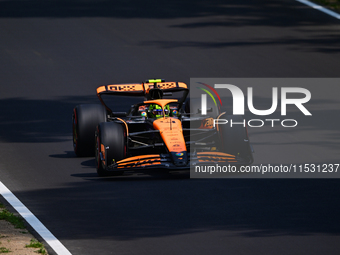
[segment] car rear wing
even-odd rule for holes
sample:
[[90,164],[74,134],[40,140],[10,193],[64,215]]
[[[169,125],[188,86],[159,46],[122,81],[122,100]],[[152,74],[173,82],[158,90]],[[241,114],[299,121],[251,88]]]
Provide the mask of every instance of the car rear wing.
[[148,80],[144,83],[126,84],[119,84],[107,85],[101,86],[97,88],[97,95],[99,99],[109,112],[112,112],[110,108],[105,104],[101,96],[104,95],[128,96],[142,96],[146,97],[150,90],[155,88],[163,90],[165,92],[170,92],[183,91],[184,93],[182,98],[178,101],[180,107],[181,107],[189,92],[188,88],[186,84],[182,82],[165,82],[162,80],[159,79],[155,80]]

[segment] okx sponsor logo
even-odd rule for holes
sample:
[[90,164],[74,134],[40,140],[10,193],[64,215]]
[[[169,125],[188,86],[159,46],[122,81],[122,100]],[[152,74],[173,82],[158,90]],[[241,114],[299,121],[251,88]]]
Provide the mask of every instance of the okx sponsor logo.
[[[271,93],[271,107],[264,109],[257,109],[254,105],[254,92],[258,87],[246,87],[245,91],[233,84],[217,83],[209,85],[209,84],[201,82],[195,82],[201,86],[195,88],[201,93],[200,97],[201,101],[201,115],[208,115],[208,107],[207,98],[210,97],[221,114],[213,120],[213,126],[226,124],[231,126],[240,125],[252,127],[262,127],[269,124],[271,127],[280,126],[287,128],[297,127],[298,123],[298,120],[294,118],[289,118],[289,114],[286,108],[290,107],[306,116],[312,116],[312,114],[307,108],[307,104],[311,99],[311,93],[308,89],[301,87],[274,87],[266,86],[266,90],[270,89]],[[240,122],[233,122],[232,118],[229,121],[222,116],[226,115],[222,113],[225,109],[222,108],[223,104],[223,94],[231,95],[232,99],[232,107],[231,111],[233,116],[238,115],[244,115],[247,108],[250,113],[256,116],[261,116],[261,118],[254,118]],[[280,110],[280,116],[285,116],[281,118],[270,118],[270,115],[278,112]]]

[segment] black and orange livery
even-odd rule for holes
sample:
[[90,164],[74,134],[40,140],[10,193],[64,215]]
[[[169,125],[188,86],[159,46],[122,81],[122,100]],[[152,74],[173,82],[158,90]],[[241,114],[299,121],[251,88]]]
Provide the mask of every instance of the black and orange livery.
[[[126,170],[149,169],[153,168],[160,169],[189,169],[191,165],[224,162],[232,164],[250,164],[253,160],[246,130],[240,130],[237,134],[233,133],[229,134],[225,127],[213,127],[213,120],[224,114],[219,112],[216,108],[211,110],[209,116],[199,116],[199,109],[191,109],[187,96],[189,91],[187,85],[182,82],[166,82],[159,79],[138,83],[106,85],[97,88],[97,94],[102,105],[79,105],[74,109],[73,118],[73,144],[75,153],[79,156],[89,156],[95,154],[98,175],[103,176],[110,174],[121,174]],[[122,97],[127,96],[139,96],[145,98],[140,103],[132,105],[128,112],[116,112],[109,108],[101,97],[107,95]],[[163,112],[163,116],[156,118],[149,112],[151,105],[156,105]],[[237,135],[241,146],[237,144],[231,145]],[[167,106],[170,112],[166,111]]]

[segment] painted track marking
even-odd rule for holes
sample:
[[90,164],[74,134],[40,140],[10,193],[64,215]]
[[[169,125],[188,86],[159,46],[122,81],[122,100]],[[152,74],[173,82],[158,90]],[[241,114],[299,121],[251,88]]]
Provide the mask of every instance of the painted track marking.
[[46,242],[58,255],[72,255],[60,241],[45,227],[15,195],[0,181],[0,193],[7,201],[31,226]]
[[335,18],[340,19],[340,14],[337,13],[330,10],[319,5],[306,0],[295,0],[297,1],[304,4],[309,6],[313,8],[323,12]]

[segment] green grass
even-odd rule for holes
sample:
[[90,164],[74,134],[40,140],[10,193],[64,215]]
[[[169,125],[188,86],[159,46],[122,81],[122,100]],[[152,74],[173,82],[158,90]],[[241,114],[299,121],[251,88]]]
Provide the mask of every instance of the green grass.
[[34,251],[41,254],[47,254],[46,250],[44,248],[40,248],[38,251]]
[[312,0],[315,2],[331,9],[333,9],[337,11],[340,11],[340,0]]
[[9,222],[14,225],[15,228],[24,229],[25,229],[25,227],[23,219],[19,217],[14,215],[14,214],[10,212],[6,209],[4,209],[1,206],[2,210],[0,212],[0,220],[5,220]]
[[0,253],[7,253],[12,252],[10,250],[4,247],[0,247]]
[[35,239],[31,239],[30,244],[29,244],[24,247],[29,248],[38,248],[40,249],[34,252],[36,252],[42,254],[47,254],[47,253],[42,243],[41,243]]
[[[11,223],[15,228],[24,229],[25,229],[25,227],[24,220],[20,217],[16,216],[8,211],[3,204],[0,203],[0,220],[5,220]],[[40,249],[34,252],[42,254],[47,254],[47,252],[44,247],[44,245],[35,239],[31,239],[30,244],[26,245],[27,248],[38,248]],[[0,253],[7,253],[11,252],[10,250],[4,247],[0,247]],[[7,236],[0,235],[0,238],[4,238]],[[23,233],[27,234],[29,232],[25,231],[20,232]]]
[[24,247],[31,248],[43,248],[43,244],[38,241],[35,239],[31,239],[30,244],[29,244]]

